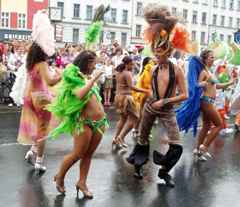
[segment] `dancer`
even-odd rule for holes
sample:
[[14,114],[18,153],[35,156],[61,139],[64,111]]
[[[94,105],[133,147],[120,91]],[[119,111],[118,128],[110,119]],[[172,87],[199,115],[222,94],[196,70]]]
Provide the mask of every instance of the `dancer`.
[[[152,49],[157,60],[157,64],[152,75],[152,88],[153,98],[148,99],[144,107],[142,120],[140,126],[140,136],[136,145],[133,151],[127,159],[127,161],[135,166],[135,176],[142,179],[141,168],[148,160],[149,154],[149,136],[153,125],[156,118],[158,118],[160,123],[163,125],[167,132],[169,140],[169,151],[164,155],[154,150],[154,163],[161,166],[161,167],[158,173],[159,178],[164,179],[167,185],[167,186],[174,187],[174,183],[171,176],[168,173],[175,165],[180,158],[183,150],[181,145],[179,133],[173,108],[174,104],[180,103],[187,98],[187,91],[183,71],[168,60],[174,47],[173,43],[170,39],[170,35],[176,24],[177,19],[171,15],[167,8],[159,5],[151,4],[145,9],[145,18],[149,24],[149,28],[145,30],[145,35],[151,46]],[[178,88],[178,95],[175,94]]]
[[127,148],[127,144],[125,142],[125,137],[135,125],[137,123],[140,116],[139,106],[134,100],[132,94],[132,90],[138,92],[145,93],[148,97],[150,93],[149,90],[143,89],[136,87],[133,85],[133,81],[132,72],[134,64],[133,60],[129,57],[127,56],[123,58],[122,62],[116,69],[117,72],[116,77],[117,86],[115,100],[115,104],[117,112],[120,114],[120,120],[118,121],[116,134],[113,140],[113,145],[117,145],[118,147],[123,148],[121,147]]
[[65,193],[64,179],[67,172],[77,161],[81,159],[79,170],[80,170],[79,179],[76,185],[77,195],[79,190],[83,193],[85,197],[89,199],[93,198],[93,194],[89,191],[86,183],[93,154],[101,141],[103,133],[108,124],[101,102],[101,98],[99,94],[99,89],[96,84],[96,83],[104,71],[98,71],[92,78],[90,76],[95,68],[96,62],[96,54],[91,51],[83,51],[75,58],[74,62],[65,69],[63,75],[63,79],[56,99],[48,108],[55,116],[61,120],[60,125],[49,134],[54,137],[55,137],[62,133],[67,133],[73,135],[73,148],[71,152],[65,156],[58,172],[54,178],[57,190],[61,193]]
[[[151,57],[146,57],[143,59],[142,66],[142,70],[138,78],[136,86],[139,88],[142,88],[151,91],[151,83],[152,71],[154,67],[154,63]],[[134,132],[133,130],[134,136],[135,138],[139,137],[139,125],[141,120],[143,108],[147,97],[144,93],[140,93],[133,91],[133,95],[135,102],[137,102],[140,106],[140,117],[134,128]]]
[[[33,21],[33,31],[32,36],[34,41],[31,46],[27,55],[26,65],[27,71],[27,79],[26,86],[24,94],[24,102],[21,116],[19,132],[18,137],[18,142],[22,144],[32,144],[31,148],[26,154],[25,159],[29,162],[34,165],[35,169],[41,172],[45,172],[46,168],[43,164],[44,152],[45,144],[44,137],[46,137],[50,119],[51,119],[51,113],[45,110],[45,106],[51,101],[51,94],[49,93],[48,86],[56,84],[61,78],[60,74],[55,75],[57,76],[52,76],[49,72],[47,61],[48,57],[52,56],[55,51],[54,38],[54,34],[53,29],[48,18],[47,14],[42,11],[38,11],[35,15]],[[36,155],[36,163],[34,164],[34,155]]]
[[[218,80],[214,79],[212,74],[209,69],[212,67],[214,60],[213,52],[210,50],[202,50],[200,57],[191,57],[189,64],[188,82],[190,98],[177,110],[177,117],[179,126],[181,130],[187,131],[193,126],[194,136],[197,133],[198,119],[201,110],[202,114],[202,128],[199,133],[198,138],[197,145],[193,152],[199,160],[204,161],[213,156],[207,151],[209,147],[214,140],[217,136],[222,128],[222,123],[220,115],[216,109],[214,103],[216,96],[216,89],[222,89],[226,88],[234,83],[234,80],[227,83],[219,83]],[[212,128],[212,122],[215,125]]]

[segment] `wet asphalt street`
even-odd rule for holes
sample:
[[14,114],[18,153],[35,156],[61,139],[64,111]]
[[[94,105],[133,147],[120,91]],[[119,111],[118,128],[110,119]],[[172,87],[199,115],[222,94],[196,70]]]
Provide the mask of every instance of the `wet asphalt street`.
[[[88,184],[94,195],[94,200],[87,200],[80,198],[76,199],[75,183],[78,179],[78,163],[69,172],[66,177],[65,183],[67,192],[65,197],[57,194],[53,178],[57,170],[64,155],[71,150],[72,145],[72,141],[70,137],[63,137],[53,141],[48,141],[46,151],[46,160],[47,172],[40,177],[36,175],[30,166],[24,162],[24,155],[29,147],[16,144],[16,138],[20,113],[15,109],[0,109],[0,207],[78,207],[82,206],[87,207],[240,207],[240,136],[232,134],[231,135],[219,137],[212,145],[210,152],[214,155],[212,159],[205,163],[198,162],[194,162],[192,155],[193,145],[195,141],[191,134],[183,135],[184,151],[183,156],[175,168],[170,172],[174,177],[176,183],[176,187],[172,189],[165,186],[162,181],[157,178],[157,167],[151,161],[145,166],[144,173],[145,177],[142,181],[136,180],[133,176],[133,168],[125,160],[128,154],[123,152],[112,151],[111,146],[111,140],[114,132],[117,118],[112,109],[108,112],[111,125],[94,156],[88,180]],[[160,145],[159,135],[163,133],[161,129],[154,128],[153,134],[152,149],[158,149],[162,151],[167,151],[167,147],[164,143]],[[127,139],[127,143],[129,143],[129,152],[132,149],[134,142],[130,134]]]

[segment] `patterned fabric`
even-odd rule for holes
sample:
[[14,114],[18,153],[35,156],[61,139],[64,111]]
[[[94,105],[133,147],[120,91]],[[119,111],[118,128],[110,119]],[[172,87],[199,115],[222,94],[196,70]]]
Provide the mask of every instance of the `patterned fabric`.
[[47,129],[51,118],[51,113],[44,109],[51,99],[51,95],[48,90],[49,89],[34,66],[33,69],[28,72],[27,76],[27,85],[25,90],[24,101],[20,122],[18,137],[17,139],[19,143],[24,144],[32,144],[38,140],[44,138]]

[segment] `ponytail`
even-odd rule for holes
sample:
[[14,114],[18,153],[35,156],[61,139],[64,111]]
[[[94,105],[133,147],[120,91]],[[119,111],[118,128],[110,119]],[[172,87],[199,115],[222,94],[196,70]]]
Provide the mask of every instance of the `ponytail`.
[[122,59],[122,63],[117,66],[116,71],[118,72],[122,72],[124,70],[126,65],[133,61],[131,57],[127,56],[126,56]]

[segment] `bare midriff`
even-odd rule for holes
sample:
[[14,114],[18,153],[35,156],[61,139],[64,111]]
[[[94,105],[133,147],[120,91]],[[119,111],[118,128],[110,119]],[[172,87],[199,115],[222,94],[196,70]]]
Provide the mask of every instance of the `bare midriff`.
[[97,100],[96,96],[93,94],[92,96],[86,105],[86,106],[83,111],[81,117],[81,118],[86,119],[90,119],[94,121],[97,121],[103,119],[105,115],[104,110],[101,103]]
[[[204,87],[203,96],[207,96],[214,99],[216,98],[216,84],[210,83],[208,82],[205,88]],[[213,75],[209,72],[207,72],[207,75],[206,80],[210,78],[212,78]]]
[[116,75],[117,86],[116,89],[116,94],[127,95],[131,95],[132,91],[130,87],[127,84],[125,76],[125,70],[124,72],[118,73]]

